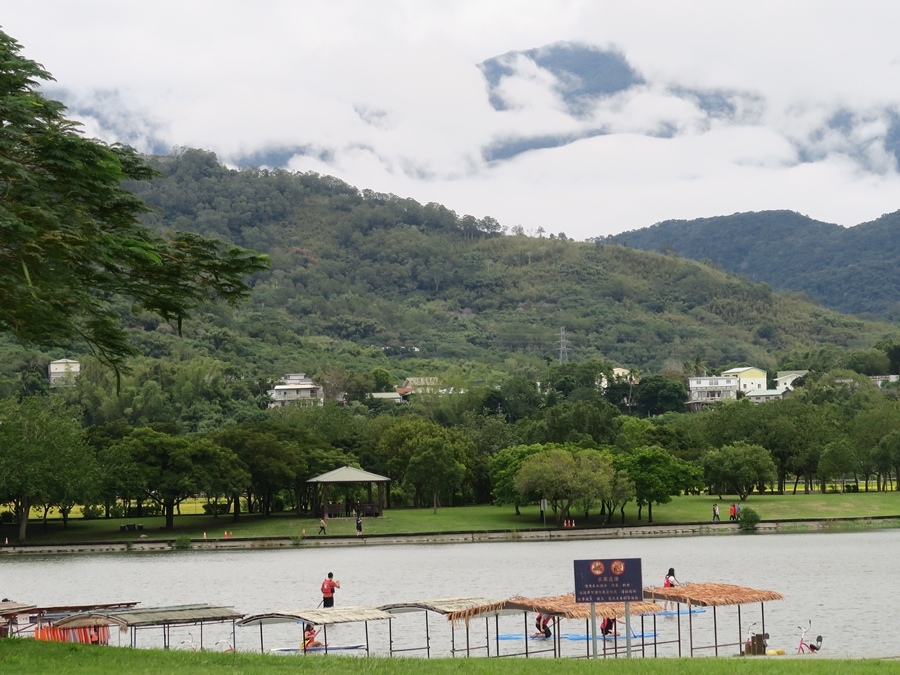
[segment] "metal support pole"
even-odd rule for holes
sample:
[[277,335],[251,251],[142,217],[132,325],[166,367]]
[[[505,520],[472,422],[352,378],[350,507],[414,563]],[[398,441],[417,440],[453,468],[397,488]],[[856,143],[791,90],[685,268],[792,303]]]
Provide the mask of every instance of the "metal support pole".
[[[260,647],[261,653],[264,653],[263,631],[263,627],[261,621],[259,625],[260,639]],[[304,644],[305,646],[305,642],[304,640]]]
[[427,658],[430,658],[430,639],[429,624],[428,613],[426,610],[425,614],[426,632],[426,644]]
[[631,623],[630,601],[625,601],[625,614],[626,636],[626,648],[627,658],[632,658],[632,646]]
[[590,606],[591,635],[592,645],[592,657],[596,659],[598,651],[597,646],[597,633],[596,610],[596,603],[591,601]]
[[717,626],[717,618],[716,607],[714,604],[713,609],[714,633],[714,652],[717,657],[718,655],[718,649]]

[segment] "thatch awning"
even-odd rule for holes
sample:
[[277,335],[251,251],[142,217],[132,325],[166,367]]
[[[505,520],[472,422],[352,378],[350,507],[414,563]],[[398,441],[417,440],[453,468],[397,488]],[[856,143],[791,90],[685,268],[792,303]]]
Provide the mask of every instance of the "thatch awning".
[[[550,615],[567,619],[588,619],[591,615],[591,605],[587,603],[575,603],[574,593],[548,597],[528,598],[519,596],[449,613],[447,617],[449,621],[468,623],[470,619],[487,616],[516,614],[522,612],[532,612]],[[625,602],[595,603],[596,616],[601,617],[621,618],[625,616]],[[653,614],[663,611],[663,607],[651,602],[630,602],[631,615]]]
[[480,597],[464,597],[460,598],[448,598],[399,603],[392,603],[380,606],[378,608],[391,614],[419,611],[430,611],[442,614],[448,614],[490,604],[495,601]]
[[231,621],[245,616],[232,608],[203,604],[119,610],[91,611],[72,614],[55,622],[53,627],[119,626],[123,628],[129,628]]
[[264,613],[247,616],[237,623],[241,626],[303,622],[318,625],[328,625],[376,620],[388,620],[393,618],[391,614],[374,607],[347,606],[343,607],[323,608],[299,610],[288,610]]
[[668,588],[660,587],[644,588],[644,599],[650,599],[681,603],[696,606],[720,606],[737,605],[785,599],[783,595],[774,591],[753,589],[730,584],[712,583],[692,583]]

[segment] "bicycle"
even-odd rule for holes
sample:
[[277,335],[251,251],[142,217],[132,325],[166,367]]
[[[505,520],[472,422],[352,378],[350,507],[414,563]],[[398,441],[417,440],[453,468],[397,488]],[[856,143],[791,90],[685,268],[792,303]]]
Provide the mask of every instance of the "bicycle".
[[188,639],[184,640],[179,643],[181,645],[185,645],[193,652],[197,652],[197,646],[194,642],[193,638],[192,633],[188,633]]
[[823,639],[821,635],[817,636],[815,643],[809,643],[804,639],[811,626],[811,621],[808,619],[808,625],[805,629],[801,626],[797,626],[801,633],[800,640],[798,645],[797,654],[801,654],[808,653],[813,654],[821,650]]

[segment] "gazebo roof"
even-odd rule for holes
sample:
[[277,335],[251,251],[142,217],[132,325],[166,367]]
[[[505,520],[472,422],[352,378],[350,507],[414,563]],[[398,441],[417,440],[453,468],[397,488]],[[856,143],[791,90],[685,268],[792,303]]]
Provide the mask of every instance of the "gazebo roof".
[[692,583],[679,586],[667,587],[644,588],[644,595],[646,599],[662,600],[682,603],[695,606],[721,606],[745,604],[775,600],[782,600],[785,596],[774,591],[753,589],[730,584],[712,583]]
[[344,466],[308,480],[309,483],[367,483],[390,482],[390,478],[348,466]]

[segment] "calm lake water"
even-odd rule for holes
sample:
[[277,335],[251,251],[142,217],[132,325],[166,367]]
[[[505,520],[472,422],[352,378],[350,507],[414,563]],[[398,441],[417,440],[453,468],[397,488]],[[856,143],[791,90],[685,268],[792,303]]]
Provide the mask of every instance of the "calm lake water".
[[[537,596],[562,594],[573,590],[573,559],[622,557],[641,558],[645,585],[661,585],[667,568],[674,567],[680,582],[721,582],[780,592],[786,600],[766,603],[765,618],[770,647],[795,652],[799,633],[797,626],[812,620],[811,636],[824,636],[824,653],[831,657],[873,657],[900,654],[896,633],[900,612],[894,590],[900,557],[900,530],[881,530],[869,532],[826,534],[817,533],[557,542],[525,542],[206,552],[194,551],[0,558],[0,594],[17,601],[45,605],[138,601],[145,607],[195,603],[227,604],[244,613],[316,607],[320,600],[319,585],[330,570],[343,585],[336,595],[336,605],[377,605],[393,602],[475,595],[498,600],[516,595]],[[425,618],[423,613],[399,615],[393,622],[394,648],[424,646]],[[287,624],[264,627],[265,647],[296,646],[301,634],[298,626]],[[449,654],[450,632],[443,617],[429,614],[433,656]],[[717,609],[719,642],[739,640],[736,607]],[[364,643],[363,625],[341,625],[328,630],[330,644]],[[712,611],[693,616],[696,644],[712,643]],[[369,639],[374,653],[386,653],[389,645],[385,622],[369,623]],[[259,630],[237,628],[237,648],[259,650]],[[231,626],[204,626],[204,647],[230,636]],[[659,639],[673,639],[678,632],[676,619],[657,619]],[[501,617],[500,634],[524,632],[523,617]],[[140,646],[162,646],[161,630],[139,631]],[[760,616],[758,603],[742,607],[743,631]],[[197,627],[172,629],[173,644],[185,639],[189,630],[197,641]],[[560,633],[584,633],[584,622],[563,622]],[[567,654],[584,654],[586,643],[562,641]],[[484,643],[484,620],[474,623],[472,643]],[[502,651],[521,651],[522,642],[500,641]],[[456,630],[457,647],[465,644],[465,631]],[[673,645],[659,649],[662,655],[675,655]],[[494,623],[491,619],[491,650],[494,654]],[[687,622],[682,622],[686,650]]]

